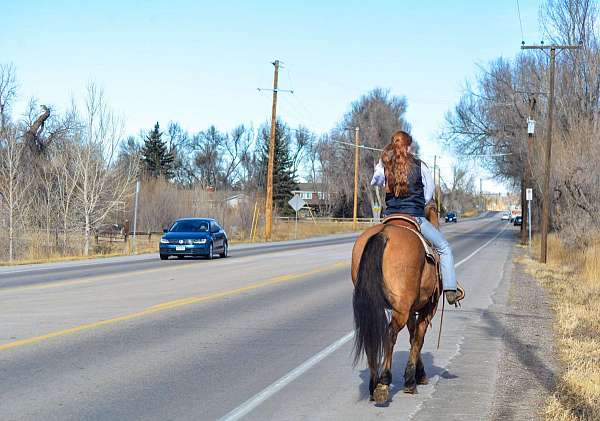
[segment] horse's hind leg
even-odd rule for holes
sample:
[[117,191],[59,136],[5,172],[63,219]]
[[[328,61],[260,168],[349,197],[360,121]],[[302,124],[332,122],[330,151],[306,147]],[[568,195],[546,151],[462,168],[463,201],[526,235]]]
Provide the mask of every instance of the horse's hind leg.
[[406,323],[406,317],[402,314],[394,311],[388,329],[384,350],[384,357],[383,368],[376,387],[373,394],[373,399],[380,404],[385,403],[389,397],[389,392],[392,381],[392,375],[391,370],[393,354],[393,350],[396,342],[397,336]]
[[420,355],[428,323],[425,317],[416,317],[413,315],[410,316],[408,325],[409,325],[411,348],[404,375],[405,381],[404,388],[404,392],[413,394],[417,392],[417,384],[426,384],[427,380],[423,364]]

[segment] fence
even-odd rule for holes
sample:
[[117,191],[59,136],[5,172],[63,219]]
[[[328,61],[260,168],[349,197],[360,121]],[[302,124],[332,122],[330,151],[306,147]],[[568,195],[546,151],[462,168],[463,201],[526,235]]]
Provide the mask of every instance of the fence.
[[[15,240],[16,249],[14,263],[29,263],[65,260],[83,257],[84,236],[78,232],[67,232],[40,230],[28,230],[21,233]],[[352,231],[352,218],[299,218],[297,224],[294,217],[280,217],[275,219],[273,223],[272,240],[276,241],[306,238]],[[90,256],[128,255],[133,253],[133,233],[123,233],[118,232],[102,232],[94,233],[91,243]],[[149,232],[136,232],[136,253],[157,252],[162,231],[153,231]],[[230,242],[235,243],[253,241],[249,231],[233,226],[226,226]],[[258,242],[263,241],[264,220],[256,226],[256,234],[254,240]],[[8,264],[8,247],[0,252],[0,264]],[[371,224],[373,220],[366,218],[359,218],[359,229],[363,229]]]

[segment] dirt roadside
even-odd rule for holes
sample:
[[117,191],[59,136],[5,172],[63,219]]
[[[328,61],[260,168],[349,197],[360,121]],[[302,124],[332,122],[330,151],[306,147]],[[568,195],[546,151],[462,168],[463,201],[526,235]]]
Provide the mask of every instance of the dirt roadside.
[[[506,304],[498,306],[496,316],[503,331],[501,355],[498,367],[495,396],[488,419],[495,420],[531,420],[542,419],[546,401],[554,388],[557,365],[554,356],[553,316],[550,302],[545,291],[538,282],[526,273],[522,264],[515,263]],[[515,258],[526,250],[515,246],[514,256]]]

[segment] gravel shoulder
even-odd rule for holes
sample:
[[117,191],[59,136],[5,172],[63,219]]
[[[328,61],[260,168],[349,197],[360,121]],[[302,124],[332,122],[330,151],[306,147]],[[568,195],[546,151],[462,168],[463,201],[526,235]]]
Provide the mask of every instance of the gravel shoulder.
[[[525,273],[524,267],[515,260],[524,253],[525,249],[515,246],[513,254],[513,268],[506,298],[499,296],[494,297],[495,304],[487,316],[489,322],[502,332],[502,339],[498,364],[494,398],[489,416],[490,420],[533,420],[542,419],[546,400],[554,388],[557,365],[553,356],[554,339],[553,334],[553,316],[550,302],[545,291],[534,278]],[[496,295],[503,295],[501,291]]]

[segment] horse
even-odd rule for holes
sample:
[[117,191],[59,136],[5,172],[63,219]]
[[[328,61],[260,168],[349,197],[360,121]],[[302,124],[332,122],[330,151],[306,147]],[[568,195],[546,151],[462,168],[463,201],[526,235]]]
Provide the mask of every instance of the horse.
[[[355,366],[365,352],[370,372],[370,400],[380,404],[387,402],[392,381],[391,367],[393,351],[398,333],[407,325],[410,336],[410,352],[404,375],[404,393],[417,394],[417,385],[427,384],[428,380],[420,354],[424,341],[425,333],[435,314],[442,289],[437,260],[428,258],[423,242],[410,222],[393,221],[376,225],[364,231],[355,242],[352,253],[351,275],[354,286],[353,303],[355,328],[354,357]],[[430,203],[426,208],[427,219],[438,228],[439,222],[437,211]],[[390,322],[385,310],[391,310]]]

